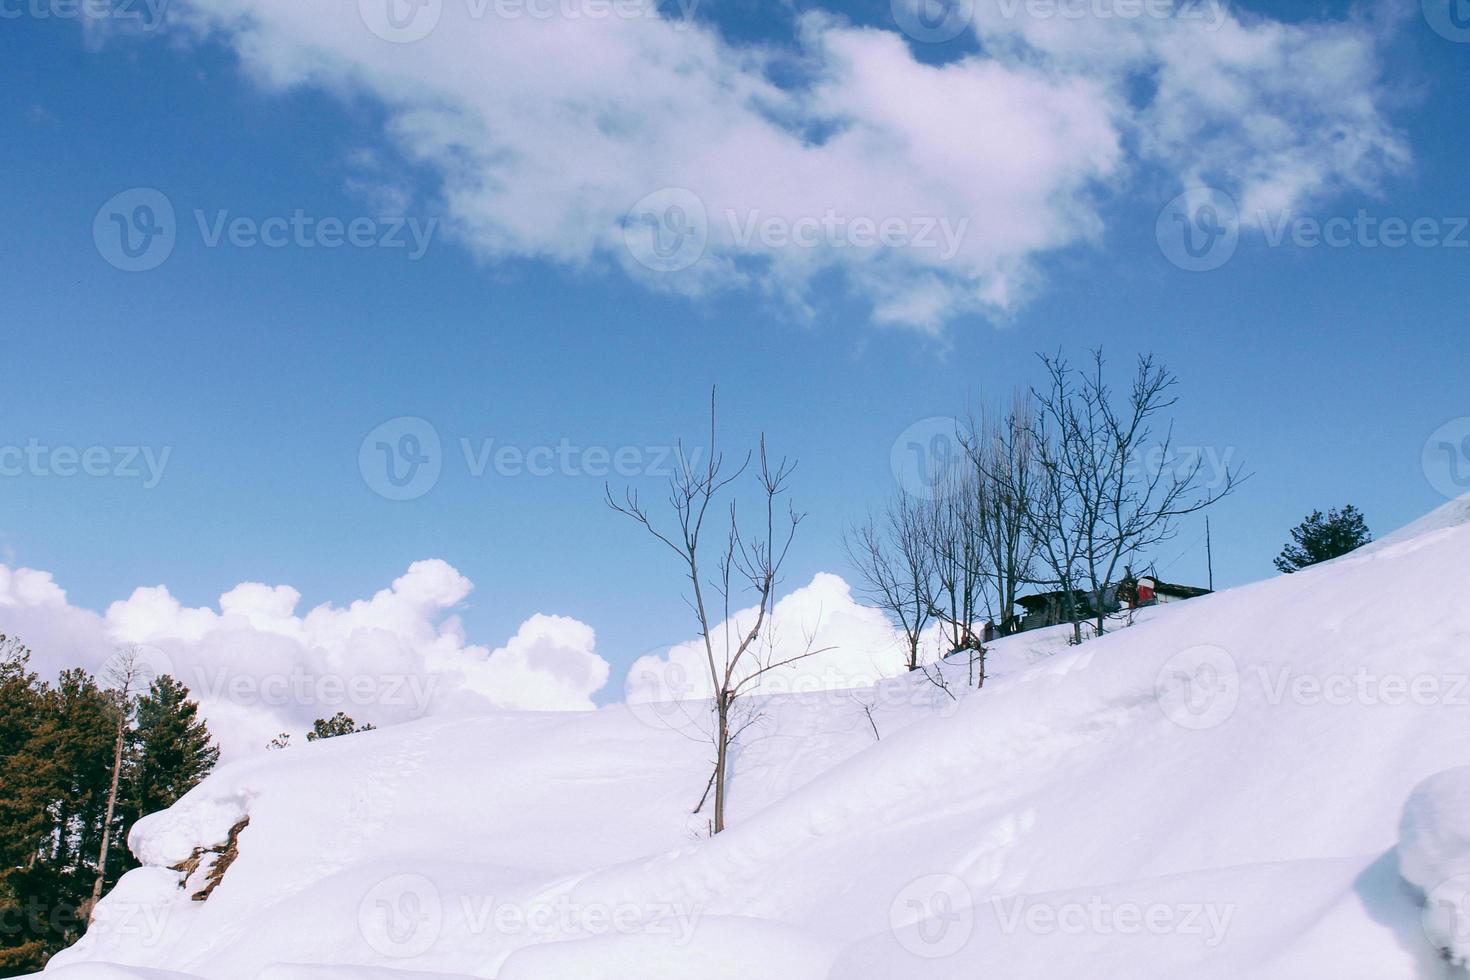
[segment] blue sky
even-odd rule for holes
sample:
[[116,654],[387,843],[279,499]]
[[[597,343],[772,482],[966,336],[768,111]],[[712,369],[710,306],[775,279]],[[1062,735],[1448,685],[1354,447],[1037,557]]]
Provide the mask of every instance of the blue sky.
[[[1465,415],[1470,248],[1462,247],[1271,247],[1258,229],[1243,230],[1234,257],[1213,272],[1186,272],[1170,263],[1155,233],[1160,208],[1183,189],[1168,168],[1143,161],[1092,196],[1099,227],[1085,239],[1037,249],[1028,297],[1001,312],[959,308],[939,325],[874,323],[873,300],[835,267],[803,281],[799,304],[760,279],[685,295],[629,273],[618,262],[549,260],[534,248],[496,250],[459,231],[441,197],[439,162],[406,154],[393,113],[371,91],[331,84],[268,85],[225,36],[199,41],[169,26],[146,37],[85,35],[74,21],[25,15],[0,21],[0,161],[7,177],[0,218],[6,372],[0,445],[168,447],[162,480],[18,473],[0,480],[0,561],[51,571],[75,604],[100,609],[141,585],[164,584],[187,605],[206,605],[240,581],[292,584],[307,605],[371,595],[419,558],[443,558],[476,583],[463,614],[470,635],[497,644],[532,612],[561,613],[592,625],[615,672],[640,653],[693,634],[670,557],[601,504],[602,480],[590,475],[471,475],[459,445],[635,447],[650,462],[679,434],[699,442],[709,386],[719,385],[725,445],[747,447],[765,430],[775,451],[799,457],[794,499],[809,513],[788,571],[793,587],[822,570],[843,572],[840,529],[894,488],[889,449],[908,426],[994,398],[1037,378],[1035,352],[1103,345],[1120,368],[1138,351],[1152,351],[1181,377],[1178,442],[1234,454],[1255,476],[1212,514],[1217,585],[1266,577],[1290,526],[1313,508],[1355,502],[1378,532],[1406,523],[1446,499],[1420,458],[1431,432]],[[1316,220],[1358,214],[1436,219],[1449,233],[1470,210],[1464,107],[1470,94],[1470,46],[1437,34],[1414,7],[1375,27],[1381,110],[1412,158],[1357,187],[1325,181],[1297,211]],[[417,261],[402,248],[207,247],[192,215],[374,217],[394,210],[443,224]],[[129,274],[108,263],[93,241],[94,217],[112,196],[138,187],[160,190],[178,212],[176,247],[158,269]],[[427,419],[443,442],[440,479],[423,497],[393,502],[373,492],[358,469],[363,437],[386,419]],[[790,44],[794,14],[749,3],[712,4],[700,14],[733,44]],[[1155,557],[1167,578],[1203,579],[1202,529],[1191,523]],[[960,42],[910,47],[938,65],[976,50]],[[891,31],[888,9],[867,6],[835,12]],[[1353,134],[1314,132],[1308,116],[1297,138],[1330,146]],[[1289,22],[1303,19],[1302,4],[1249,8]],[[1313,16],[1352,17],[1346,6],[1324,5]],[[661,481],[633,478],[648,495]]]

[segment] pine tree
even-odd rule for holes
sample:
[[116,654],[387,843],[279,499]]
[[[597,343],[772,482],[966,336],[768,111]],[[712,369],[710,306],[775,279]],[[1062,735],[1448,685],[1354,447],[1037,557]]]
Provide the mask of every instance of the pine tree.
[[51,869],[39,864],[42,850],[53,829],[58,780],[55,752],[59,729],[47,708],[47,689],[29,668],[30,651],[15,637],[0,635],[0,921],[6,925],[0,932],[0,973],[7,976],[37,971],[59,944],[48,938],[51,888],[45,884]]
[[30,652],[18,639],[0,634],[0,872],[26,862],[44,840],[51,825],[51,789],[56,777],[52,748],[56,734],[55,726],[43,710],[44,687],[29,669]]
[[375,726],[369,723],[358,727],[352,718],[339,710],[331,719],[318,718],[313,724],[312,731],[307,734],[307,741],[313,741],[361,732],[375,730]]
[[169,675],[161,675],[152,682],[146,695],[139,699],[136,714],[136,727],[132,734],[133,760],[131,806],[138,817],[170,807],[205,777],[218,761],[219,749],[213,745],[206,723],[199,716],[197,703],[189,699],[189,690]]
[[[29,858],[22,875],[28,922],[36,937],[43,940],[46,955],[76,941],[84,930],[85,912],[97,871],[95,860],[101,847],[114,754],[115,718],[112,699],[85,670],[75,669],[62,672],[55,687],[41,686],[39,709],[46,719],[38,730],[55,732],[41,746],[49,755],[49,778],[44,790],[50,801],[47,808],[51,821],[40,849]],[[120,815],[115,815],[111,833],[120,841],[125,829]]]
[[1286,545],[1275,561],[1276,568],[1285,573],[1292,573],[1306,567],[1344,555],[1370,542],[1373,538],[1361,513],[1351,504],[1330,511],[1325,515],[1318,509],[1290,532],[1294,543]]

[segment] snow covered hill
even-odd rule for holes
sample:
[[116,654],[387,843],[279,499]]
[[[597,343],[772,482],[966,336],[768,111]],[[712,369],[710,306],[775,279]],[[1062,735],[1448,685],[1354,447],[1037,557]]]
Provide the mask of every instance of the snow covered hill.
[[[183,975],[220,980],[391,980],[447,974],[516,980],[1028,978],[1416,978],[1464,976],[1452,959],[1470,944],[1470,778],[1470,697],[1470,498],[1360,552],[1303,572],[1149,612],[1134,625],[1074,649],[1050,632],[997,642],[992,679],[981,692],[963,690],[963,664],[952,669],[954,698],[917,675],[861,690],[770,697],[735,759],[729,832],[707,840],[689,811],[705,786],[709,753],[693,706],[625,705],[593,712],[440,718],[267,754],[222,768],[175,807],[138,825],[131,846],[148,867],[130,873],[104,901],[93,929],[46,972],[58,980],[128,980]],[[207,900],[195,901],[216,861],[229,863]]]

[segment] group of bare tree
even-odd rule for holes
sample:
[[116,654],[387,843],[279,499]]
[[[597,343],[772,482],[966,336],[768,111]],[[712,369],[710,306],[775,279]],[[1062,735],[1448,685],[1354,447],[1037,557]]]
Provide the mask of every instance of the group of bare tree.
[[983,687],[985,675],[985,623],[1003,632],[1011,628],[1010,612],[1023,585],[1035,579],[1039,543],[1034,530],[1033,496],[1038,492],[1040,473],[1034,439],[1036,414],[1029,395],[1019,395],[1003,410],[989,410],[956,425],[953,432],[943,434],[950,451],[926,454],[927,464],[915,484],[891,496],[882,512],[848,528],[843,545],[857,574],[860,597],[886,613],[904,641],[907,668],[912,672],[924,667],[923,643],[937,636],[943,659],[965,651],[969,655],[970,683]]
[[948,452],[932,453],[922,478],[892,497],[882,513],[850,528],[844,542],[866,600],[885,611],[905,642],[908,669],[923,668],[922,643],[937,633],[940,659],[968,653],[971,684],[983,686],[985,675],[985,623],[1001,636],[1017,629],[1016,602],[1025,587],[1056,592],[1078,643],[1082,640],[1082,620],[1091,616],[1097,635],[1104,631],[1112,591],[1127,568],[1177,532],[1178,522],[1232,492],[1243,478],[1237,469],[1207,473],[1204,455],[1178,453],[1168,412],[1177,402],[1177,378],[1150,356],[1140,357],[1125,390],[1115,391],[1108,382],[1103,352],[1094,350],[1084,366],[1075,367],[1060,355],[1041,357],[1046,382],[1017,392],[1006,405],[986,408],[955,423]]
[[[1175,403],[1176,377],[1147,357],[1140,358],[1126,393],[1115,394],[1106,381],[1101,351],[1077,369],[1060,356],[1043,356],[1046,384],[1016,393],[1008,404],[980,411],[955,427],[950,446],[923,475],[922,490],[894,495],[881,514],[849,529],[844,542],[864,599],[885,612],[903,639],[908,670],[924,670],[926,638],[939,635],[943,659],[967,652],[971,685],[984,686],[987,624],[1001,635],[1016,629],[1015,607],[1022,588],[1042,587],[1061,591],[1080,643],[1081,595],[1093,595],[1099,633],[1104,629],[1104,595],[1125,563],[1175,534],[1177,520],[1232,492],[1241,477],[1232,469],[1207,481],[1201,456],[1188,466],[1174,462],[1172,428],[1160,419]],[[631,488],[618,498],[607,488],[607,505],[631,518],[676,555],[702,643],[711,709],[712,772],[696,814],[713,794],[712,833],[725,828],[731,749],[754,715],[742,700],[771,672],[817,654],[812,637],[800,649],[779,650],[772,624],[779,576],[803,515],[782,502],[795,464],[771,461],[762,435],[758,450],[731,466],[716,448],[715,401],[711,393],[709,447],[700,464],[680,447],[664,515],[656,517]],[[751,515],[736,509],[737,482],[748,479],[759,502]]]

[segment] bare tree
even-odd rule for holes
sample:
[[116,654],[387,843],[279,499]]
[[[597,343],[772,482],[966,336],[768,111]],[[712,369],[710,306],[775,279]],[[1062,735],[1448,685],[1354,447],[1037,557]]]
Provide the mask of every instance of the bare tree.
[[1032,432],[1034,412],[1028,399],[1021,396],[1007,411],[989,413],[978,423],[974,418],[957,426],[956,438],[966,454],[931,473],[924,498],[902,494],[891,500],[880,523],[870,515],[865,523],[849,529],[843,540],[850,561],[858,573],[861,598],[884,611],[905,639],[908,670],[920,669],[920,637],[930,625],[938,625],[945,645],[944,656],[967,652],[972,686],[984,686],[986,646],[978,627],[987,619],[1007,629],[1021,586],[1030,579],[1035,548],[1026,513],[1037,477]]
[[89,912],[100,901],[105,884],[107,861],[119,787],[127,729],[132,716],[134,691],[146,681],[146,666],[137,647],[127,647],[116,652],[103,675],[111,686],[108,695],[115,724],[114,755],[110,786],[105,809],[97,867],[97,872],[88,906]]
[[1001,634],[1015,631],[1015,609],[1022,586],[1033,580],[1038,544],[1030,517],[1040,481],[1035,435],[1037,410],[1028,390],[1015,393],[1009,406],[988,412],[972,428],[965,445],[977,482],[979,525],[989,573],[988,593],[994,598],[993,620]]
[[[1118,399],[1105,379],[1105,359],[1101,350],[1094,350],[1086,369],[1073,369],[1061,355],[1042,357],[1050,381],[1046,390],[1033,393],[1039,407],[1036,441],[1043,475],[1042,549],[1077,623],[1073,588],[1086,584],[1092,598],[1098,635],[1105,630],[1107,591],[1117,573],[1132,556],[1175,536],[1177,519],[1199,511],[1232,492],[1244,477],[1228,465],[1211,486],[1205,479],[1203,457],[1181,464],[1175,462],[1172,422],[1156,433],[1162,415],[1176,404],[1177,378],[1149,355],[1140,357],[1127,393]],[[1080,626],[1075,626],[1074,637],[1080,640]]]
[[844,534],[843,542],[846,553],[859,578],[859,594],[866,601],[882,611],[904,637],[907,670],[912,671],[919,669],[921,638],[934,615],[932,600],[935,589],[935,558],[924,506],[917,498],[901,493],[890,499],[880,525],[870,513],[864,524],[851,527]]
[[1078,584],[1084,577],[1084,554],[1089,546],[1088,529],[1096,526],[1095,499],[1084,492],[1089,480],[1085,473],[1091,464],[1078,447],[1082,441],[1074,434],[1078,431],[1070,372],[1064,370],[1051,375],[1052,385],[1044,391],[1031,390],[1036,405],[1030,440],[1036,455],[1036,479],[1025,518],[1030,535],[1035,543],[1040,567],[1035,583],[1053,586],[1060,593],[1062,606],[1073,629],[1073,643],[1081,643],[1081,611],[1077,600]]
[[[707,567],[706,522],[717,499],[751,466],[751,453],[737,466],[727,470],[716,446],[715,392],[711,390],[709,444],[704,467],[692,462],[678,443],[678,468],[669,485],[670,528],[654,520],[634,489],[625,490],[622,500],[614,499],[610,487],[605,487],[606,502],[612,509],[633,519],[677,555],[691,591],[686,599],[696,617],[704,648],[713,698],[715,760],[706,793],[714,790],[713,834],[724,831],[731,749],[743,728],[737,710],[739,699],[756,687],[768,673],[819,653],[809,638],[805,648],[789,656],[779,655],[770,636],[760,643],[772,617],[779,574],[803,516],[788,504],[784,514],[778,514],[778,500],[785,492],[796,463],[784,459],[772,466],[763,435],[760,440],[755,475],[763,502],[752,531],[743,526],[733,498],[728,505],[728,527]],[[754,600],[745,623],[732,609],[737,596],[749,594]],[[722,604],[723,620],[716,624],[706,590],[711,588]],[[714,632],[717,624],[723,631],[718,643]]]
[[[947,470],[927,511],[926,528],[936,571],[929,603],[944,635],[944,659],[962,652],[968,655],[969,683],[980,688],[984,682],[986,649],[977,628],[984,618],[994,619],[994,603],[989,588],[993,563],[984,531],[988,498],[978,472],[962,464]],[[970,442],[970,434],[962,434],[961,442]]]

